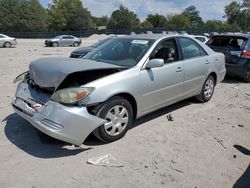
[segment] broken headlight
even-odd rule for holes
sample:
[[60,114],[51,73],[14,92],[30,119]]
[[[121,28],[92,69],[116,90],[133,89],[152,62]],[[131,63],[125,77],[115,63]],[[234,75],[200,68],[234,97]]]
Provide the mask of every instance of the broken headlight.
[[20,81],[26,80],[28,77],[29,72],[27,71],[19,75],[14,79],[13,83],[16,83]]
[[65,104],[74,104],[80,101],[89,95],[93,92],[95,88],[87,87],[82,87],[84,88],[78,87],[76,88],[68,88],[59,90],[54,93],[51,97],[51,99],[57,102]]

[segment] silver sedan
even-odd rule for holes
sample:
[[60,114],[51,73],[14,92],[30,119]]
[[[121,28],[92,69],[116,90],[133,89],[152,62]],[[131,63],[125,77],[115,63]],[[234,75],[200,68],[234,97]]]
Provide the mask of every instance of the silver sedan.
[[61,36],[53,37],[55,38],[45,40],[45,46],[56,47],[60,47],[58,46],[62,47],[69,46],[78,47],[81,43],[81,39],[71,35],[59,35]]
[[17,43],[16,38],[13,38],[3,34],[0,34],[0,47],[6,47],[7,48],[17,45]]
[[115,38],[95,49],[82,59],[56,58],[47,58],[36,60],[30,64],[29,71],[17,77],[15,82],[22,80],[18,85],[15,98],[12,104],[16,112],[31,123],[35,127],[46,134],[58,139],[80,146],[90,133],[94,133],[96,137],[105,142],[111,142],[119,139],[124,136],[135,119],[161,108],[193,96],[203,103],[210,100],[213,94],[215,86],[225,78],[225,59],[223,54],[215,52],[198,40],[186,36],[170,35],[151,35],[137,35]]

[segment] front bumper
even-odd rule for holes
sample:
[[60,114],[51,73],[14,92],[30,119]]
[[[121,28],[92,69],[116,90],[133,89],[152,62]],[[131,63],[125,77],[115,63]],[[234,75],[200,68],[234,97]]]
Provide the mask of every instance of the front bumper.
[[34,108],[37,99],[35,95],[36,92],[32,90],[27,83],[22,82],[18,85],[15,99],[12,103],[12,105],[17,114],[18,114],[32,124],[36,128],[46,134],[54,138],[70,143],[77,145],[81,145],[88,135],[92,132],[99,126],[105,123],[107,121],[93,115],[89,114],[86,107],[69,107],[65,106],[53,101],[46,102],[43,106],[38,109]]

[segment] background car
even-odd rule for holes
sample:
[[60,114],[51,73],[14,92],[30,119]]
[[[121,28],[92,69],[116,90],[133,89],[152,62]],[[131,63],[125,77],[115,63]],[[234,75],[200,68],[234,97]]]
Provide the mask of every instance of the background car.
[[209,40],[206,36],[200,35],[193,35],[194,38],[204,43],[205,43]]
[[213,95],[215,86],[224,79],[225,71],[224,55],[213,51],[206,45],[201,42],[189,37],[178,35],[152,35],[134,35],[114,38],[93,50],[81,59],[63,58],[43,58],[30,63],[29,71],[17,77],[15,81],[22,80],[17,87],[16,96],[12,104],[16,112],[31,123],[34,127],[55,138],[77,145],[81,145],[88,135],[92,133],[103,142],[111,142],[122,138],[130,128],[133,120],[163,107],[194,96],[201,102],[208,102]]
[[250,83],[250,35],[240,34],[226,34],[224,35],[214,35],[206,44],[215,51],[218,52],[224,53],[226,59],[226,63],[227,75],[239,76],[240,77],[246,82]]
[[70,54],[70,58],[79,58],[84,56],[94,49],[98,47],[108,41],[113,38],[118,37],[117,35],[113,35],[115,36],[111,36],[105,39],[99,41],[92,45],[88,47],[82,47],[75,50]]
[[8,47],[6,48],[11,47],[17,44],[17,43],[16,39],[3,34],[0,34],[0,47]]
[[58,36],[54,38],[45,40],[45,46],[56,47],[60,47],[58,46],[62,47],[69,46],[78,47],[81,43],[81,39],[71,35],[62,35]]

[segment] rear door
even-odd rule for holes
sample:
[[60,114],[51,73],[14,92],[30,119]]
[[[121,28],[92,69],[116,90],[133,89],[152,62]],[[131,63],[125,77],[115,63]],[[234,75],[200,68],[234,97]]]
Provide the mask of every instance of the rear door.
[[180,51],[181,51],[185,73],[184,80],[184,89],[185,95],[192,95],[198,91],[204,83],[204,81],[209,72],[210,60],[208,55],[204,49],[196,42],[193,39],[184,37],[179,37],[178,39]]

